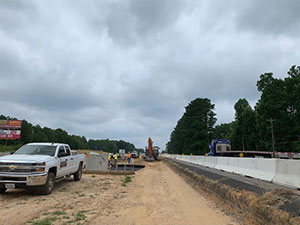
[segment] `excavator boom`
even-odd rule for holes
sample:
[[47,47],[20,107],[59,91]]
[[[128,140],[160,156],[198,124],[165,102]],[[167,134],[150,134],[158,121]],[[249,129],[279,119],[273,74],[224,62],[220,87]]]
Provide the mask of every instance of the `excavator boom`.
[[151,138],[149,136],[148,142],[149,156],[153,156],[153,142]]
[[145,155],[144,160],[152,162],[153,160],[154,162],[154,153],[153,142],[151,138],[149,136],[148,141],[148,145],[149,146],[145,147]]

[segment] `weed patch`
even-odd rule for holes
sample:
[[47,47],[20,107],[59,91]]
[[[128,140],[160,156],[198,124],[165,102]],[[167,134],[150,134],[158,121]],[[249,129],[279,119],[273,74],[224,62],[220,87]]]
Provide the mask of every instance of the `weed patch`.
[[46,218],[40,221],[36,221],[30,223],[33,225],[51,225],[51,222],[49,218]]
[[57,218],[54,216],[50,218],[46,218],[42,220],[39,221],[35,221],[29,222],[33,225],[51,225],[53,221],[54,222]]
[[123,181],[122,186],[126,187],[126,184],[132,181],[132,178],[130,176],[126,175],[124,179],[123,178],[122,183]]
[[67,213],[60,211],[56,211],[51,214],[59,216],[61,215],[65,215]]
[[78,212],[75,216],[75,222],[79,221],[87,219],[85,218],[87,217],[83,214],[87,211],[82,211]]

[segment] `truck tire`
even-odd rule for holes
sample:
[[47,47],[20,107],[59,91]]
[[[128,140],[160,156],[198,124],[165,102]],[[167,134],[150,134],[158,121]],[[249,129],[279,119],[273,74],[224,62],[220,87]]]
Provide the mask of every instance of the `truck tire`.
[[46,184],[43,186],[42,186],[40,190],[41,194],[46,195],[50,194],[52,191],[54,187],[55,183],[55,176],[54,174],[50,172],[48,175]]
[[78,170],[77,170],[75,174],[74,172],[74,181],[80,181],[82,176],[82,163],[80,163]]
[[0,194],[6,193],[4,192],[8,189],[6,188],[0,188]]

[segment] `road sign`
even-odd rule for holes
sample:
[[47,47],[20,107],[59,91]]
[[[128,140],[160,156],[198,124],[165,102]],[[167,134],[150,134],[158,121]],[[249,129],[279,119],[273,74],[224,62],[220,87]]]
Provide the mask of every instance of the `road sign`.
[[21,128],[22,124],[22,121],[18,120],[0,120],[0,129],[17,129]]
[[0,139],[19,139],[21,134],[21,131],[19,130],[0,130]]

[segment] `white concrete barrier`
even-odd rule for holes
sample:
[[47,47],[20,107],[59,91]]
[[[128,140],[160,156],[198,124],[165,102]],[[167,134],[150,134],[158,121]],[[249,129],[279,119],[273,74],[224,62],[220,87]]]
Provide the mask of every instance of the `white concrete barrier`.
[[85,171],[106,171],[108,168],[108,158],[107,154],[97,154],[99,153],[94,154],[90,153],[86,159],[85,158],[86,166]]
[[236,168],[237,160],[238,159],[240,158],[232,157],[218,157],[217,166],[216,164],[215,169],[223,170],[229,172],[234,172]]
[[294,188],[300,188],[300,160],[284,159],[251,158],[225,157],[196,156],[180,155],[169,155],[168,157],[175,159],[208,167],[226,171],[267,181],[283,185]]
[[273,180],[273,183],[275,183],[291,187],[296,188],[300,188],[300,162],[299,160],[285,159],[278,159],[276,174]]
[[200,165],[202,165],[203,167],[204,163],[204,157],[206,156],[195,156],[195,164]]
[[192,162],[191,158],[192,160],[192,156],[187,156],[189,155],[185,156],[185,161],[191,163]]
[[252,177],[271,182],[275,176],[276,172],[277,163],[277,159],[257,158],[237,158],[236,165],[236,169],[232,172],[239,174]]
[[205,166],[211,168],[215,168],[217,164],[218,160],[218,157],[205,156],[204,159],[203,166]]

